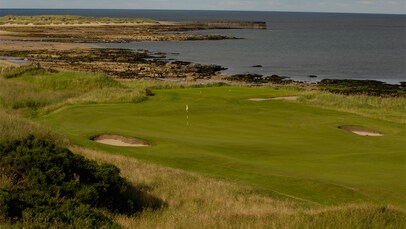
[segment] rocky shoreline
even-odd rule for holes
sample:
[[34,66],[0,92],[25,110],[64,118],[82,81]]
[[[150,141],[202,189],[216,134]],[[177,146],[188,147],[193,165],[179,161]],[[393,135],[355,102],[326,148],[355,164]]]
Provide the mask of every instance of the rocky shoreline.
[[208,79],[226,69],[217,65],[204,65],[180,61],[168,61],[163,53],[152,53],[145,50],[144,51],[136,52],[126,49],[100,48],[93,48],[91,49],[50,50],[25,50],[19,51],[7,50],[0,50],[0,56],[27,58],[28,61],[36,63],[43,67],[72,71],[102,72],[118,78],[129,79],[152,78],[160,79],[167,78],[173,78],[193,80],[200,79]]
[[[165,53],[153,53],[146,50],[133,51],[128,49],[106,48],[94,48],[89,46],[76,44],[78,42],[84,43],[89,42],[120,42],[158,40],[174,40],[237,39],[220,35],[210,35],[188,34],[183,31],[211,29],[266,29],[266,23],[260,22],[234,22],[222,21],[200,22],[161,22],[149,21],[144,23],[139,21],[130,25],[132,20],[127,21],[123,24],[121,19],[107,19],[114,21],[109,24],[87,24],[83,25],[71,24],[61,26],[55,25],[28,25],[0,26],[0,52],[0,56],[23,58],[41,68],[72,71],[100,72],[122,79],[172,79],[193,81],[198,80],[210,80],[214,78],[227,82],[245,83],[249,85],[258,86],[265,84],[294,85],[312,89],[318,89],[341,94],[362,94],[376,96],[406,96],[406,84],[393,85],[371,80],[334,80],[324,79],[317,83],[309,83],[291,80],[287,77],[276,75],[265,76],[254,74],[239,74],[231,76],[222,76],[221,71],[226,69],[218,65],[207,65],[167,59]],[[97,19],[84,17],[79,20],[95,20]],[[317,76],[311,74],[308,78],[316,78]],[[57,19],[63,21],[63,17]],[[14,23],[19,22],[15,18]]]
[[134,19],[126,21],[124,19],[112,18],[108,21],[89,17],[78,17],[66,16],[66,18],[48,16],[33,16],[30,23],[27,17],[15,16],[5,16],[0,18],[0,40],[19,41],[61,42],[84,43],[122,43],[134,41],[174,41],[197,40],[212,40],[239,39],[241,38],[227,36],[216,34],[193,34],[185,33],[186,31],[216,29],[267,29],[266,22],[234,21],[214,21],[192,22],[162,22],[144,19]]

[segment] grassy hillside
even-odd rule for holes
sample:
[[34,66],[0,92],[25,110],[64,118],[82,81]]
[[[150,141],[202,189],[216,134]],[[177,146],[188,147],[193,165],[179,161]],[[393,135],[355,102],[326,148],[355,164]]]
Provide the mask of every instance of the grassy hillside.
[[[271,97],[301,93],[297,91],[256,88],[230,87],[198,88],[163,90],[154,91],[157,95],[140,104],[119,104],[77,105],[65,107],[43,118],[43,122],[69,137],[75,144],[141,159],[159,164],[232,180],[251,185],[259,191],[281,197],[286,197],[324,205],[365,202],[405,206],[405,198],[404,173],[406,132],[403,125],[326,109],[317,108],[290,101],[268,101],[254,102],[246,99],[257,97]],[[93,136],[104,133],[112,133],[141,138],[150,142],[153,147],[143,148],[130,148],[101,145],[88,139]],[[359,136],[337,128],[341,125],[359,125],[382,131],[386,136],[377,138]],[[189,125],[187,125],[185,106],[189,105]]]

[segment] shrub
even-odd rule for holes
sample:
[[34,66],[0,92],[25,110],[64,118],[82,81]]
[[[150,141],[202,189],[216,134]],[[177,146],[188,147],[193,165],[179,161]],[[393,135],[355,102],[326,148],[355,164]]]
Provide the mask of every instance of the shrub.
[[0,144],[0,173],[8,177],[13,185],[7,188],[0,188],[0,220],[16,223],[21,222],[34,222],[48,224],[76,225],[81,228],[86,227],[116,227],[109,218],[102,214],[101,209],[111,212],[131,215],[141,209],[140,205],[130,193],[132,187],[126,180],[119,175],[119,169],[113,165],[105,164],[100,165],[79,155],[74,154],[67,149],[58,146],[47,140],[36,138],[31,135],[25,139],[7,141]]

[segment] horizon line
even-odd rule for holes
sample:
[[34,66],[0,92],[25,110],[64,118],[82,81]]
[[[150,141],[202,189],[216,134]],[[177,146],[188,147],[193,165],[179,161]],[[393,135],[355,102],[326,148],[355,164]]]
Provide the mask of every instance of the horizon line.
[[137,9],[131,8],[133,9],[113,8],[0,8],[0,10],[130,10],[161,11],[215,11],[219,12],[223,11],[232,12],[272,12],[279,13],[277,12],[284,13],[323,13],[330,14],[328,13],[335,14],[372,14],[377,15],[375,14],[382,15],[399,15],[406,16],[406,12],[404,13],[387,13],[365,12],[346,12],[324,11],[293,11],[275,10],[277,11],[269,10],[245,10],[223,9],[169,9]]

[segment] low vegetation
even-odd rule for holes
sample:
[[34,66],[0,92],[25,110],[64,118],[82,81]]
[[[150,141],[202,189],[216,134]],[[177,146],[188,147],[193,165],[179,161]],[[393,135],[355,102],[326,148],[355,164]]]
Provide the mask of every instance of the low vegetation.
[[150,19],[138,18],[105,18],[95,17],[75,16],[63,15],[65,16],[55,15],[28,16],[21,16],[8,15],[0,17],[0,25],[10,24],[17,25],[53,25],[68,24],[66,25],[73,24],[92,24],[90,23],[99,24],[116,24],[131,23],[135,24],[144,23],[156,23],[156,21]]
[[379,96],[357,95],[346,95],[320,91],[312,91],[311,93],[307,93],[299,99],[302,102],[311,105],[353,113],[367,117],[389,121],[402,123],[406,123],[406,99],[403,97],[394,96],[396,97],[384,96],[386,97]]
[[356,94],[360,95],[383,96],[399,96],[406,97],[406,87],[403,85],[397,85],[387,84],[383,82],[379,81],[371,80],[354,80],[346,79],[342,80],[330,79],[323,79],[318,85],[319,89],[335,93],[348,95],[352,95]]
[[136,103],[145,100],[147,95],[145,87],[133,87],[127,86],[103,74],[90,74],[74,72],[60,72],[50,69],[45,69],[37,65],[33,66],[31,65],[18,68],[13,68],[8,71],[4,71],[0,80],[0,107],[24,110],[34,116],[36,112],[47,111],[58,108],[65,104],[74,103]]

